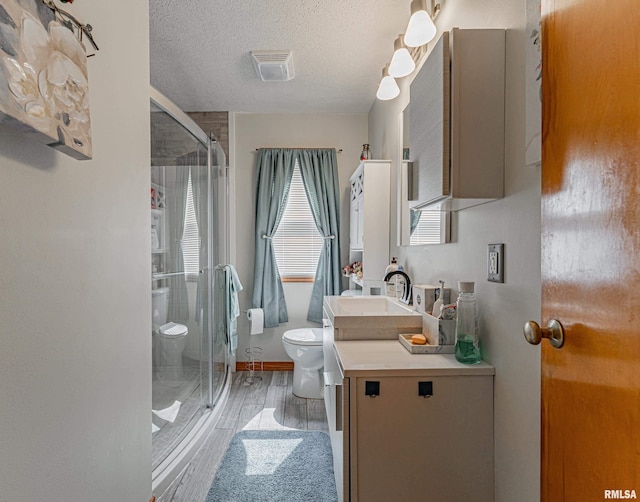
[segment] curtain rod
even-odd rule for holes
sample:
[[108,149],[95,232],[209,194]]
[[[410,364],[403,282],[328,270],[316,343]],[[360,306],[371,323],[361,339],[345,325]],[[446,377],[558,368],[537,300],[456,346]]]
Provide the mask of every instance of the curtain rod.
[[[256,148],[255,151],[259,151],[261,149],[272,149],[277,148],[294,149],[312,150],[317,149],[326,149],[323,147],[265,147],[261,148]],[[340,149],[336,149],[336,153],[340,153],[344,150]]]

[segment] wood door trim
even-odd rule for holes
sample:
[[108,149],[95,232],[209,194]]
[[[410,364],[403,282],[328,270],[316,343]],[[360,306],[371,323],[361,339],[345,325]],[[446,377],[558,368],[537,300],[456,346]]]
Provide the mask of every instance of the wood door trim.
[[[293,361],[287,361],[281,362],[275,361],[266,361],[262,363],[263,371],[293,371],[294,367]],[[245,361],[237,361],[236,364],[236,371],[249,371],[249,363]]]

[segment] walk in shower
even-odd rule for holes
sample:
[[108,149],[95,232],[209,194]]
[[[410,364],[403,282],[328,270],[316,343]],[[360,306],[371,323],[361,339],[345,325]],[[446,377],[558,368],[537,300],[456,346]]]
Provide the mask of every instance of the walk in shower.
[[222,149],[216,141],[208,137],[192,120],[156,91],[151,89],[151,183],[150,187],[152,295],[152,460],[154,492],[161,493],[186,463],[215,420],[215,416],[228,391],[228,360],[224,331],[216,328],[212,297],[215,286],[213,272],[215,265],[227,262],[226,194],[227,190],[226,160]]

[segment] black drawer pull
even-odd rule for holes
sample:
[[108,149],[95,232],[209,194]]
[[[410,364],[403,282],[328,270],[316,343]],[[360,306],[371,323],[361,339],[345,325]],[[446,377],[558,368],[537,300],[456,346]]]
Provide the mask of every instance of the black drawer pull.
[[365,395],[373,398],[380,395],[380,382],[378,381],[365,381]]
[[428,382],[418,382],[418,395],[422,397],[427,398],[431,397],[433,394],[433,385],[431,381],[426,381]]

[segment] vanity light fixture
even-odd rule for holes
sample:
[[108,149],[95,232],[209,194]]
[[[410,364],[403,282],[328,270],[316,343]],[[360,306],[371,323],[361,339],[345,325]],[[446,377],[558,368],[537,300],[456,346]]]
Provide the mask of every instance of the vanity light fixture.
[[435,0],[429,0],[431,7],[431,12],[428,11],[426,6],[427,0],[412,0],[411,5],[411,16],[405,33],[404,40],[405,44],[410,47],[417,47],[426,44],[434,38],[437,32],[436,26],[433,21],[440,9],[440,3],[435,3]]
[[404,37],[401,33],[394,42],[394,52],[388,69],[389,75],[395,78],[399,78],[404,77],[413,72],[416,66],[413,58],[404,42]]
[[382,100],[390,100],[395,98],[399,95],[400,91],[398,85],[393,77],[389,73],[389,64],[386,64],[382,72],[382,79],[380,82],[376,95],[377,99]]

